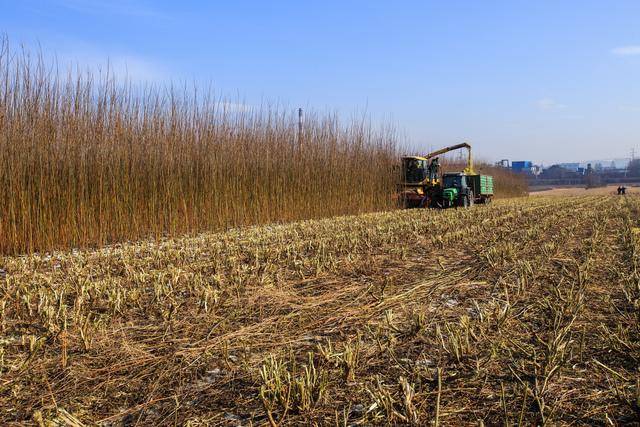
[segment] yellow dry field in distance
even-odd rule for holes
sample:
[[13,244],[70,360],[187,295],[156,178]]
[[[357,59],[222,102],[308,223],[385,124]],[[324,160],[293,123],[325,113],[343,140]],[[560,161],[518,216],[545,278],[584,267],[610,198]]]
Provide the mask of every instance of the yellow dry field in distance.
[[[529,196],[579,196],[602,195],[617,195],[617,189],[618,185],[608,185],[608,186],[585,189],[585,187],[566,187],[546,189],[539,191],[531,191]],[[626,194],[640,194],[640,187],[636,187],[629,185],[625,185],[626,190]]]

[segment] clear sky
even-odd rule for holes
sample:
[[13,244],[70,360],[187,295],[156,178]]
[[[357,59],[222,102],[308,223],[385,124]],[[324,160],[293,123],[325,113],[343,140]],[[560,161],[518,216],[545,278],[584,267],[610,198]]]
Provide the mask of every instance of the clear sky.
[[0,31],[8,35],[12,44],[40,45],[47,54],[55,52],[60,60],[90,65],[109,61],[115,69],[135,80],[209,82],[217,93],[253,104],[263,100],[336,112],[347,117],[365,110],[375,121],[392,120],[406,135],[408,141],[424,150],[466,140],[474,144],[477,154],[486,159],[532,160],[546,163],[627,157],[634,146],[640,155],[640,0],[470,1],[342,1],[70,0],[0,0]]

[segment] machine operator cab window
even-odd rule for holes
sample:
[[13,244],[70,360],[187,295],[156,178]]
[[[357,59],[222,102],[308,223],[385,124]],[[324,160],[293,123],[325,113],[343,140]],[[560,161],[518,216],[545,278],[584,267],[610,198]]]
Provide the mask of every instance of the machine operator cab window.
[[426,161],[414,158],[406,158],[402,160],[404,164],[403,167],[405,182],[410,183],[418,183],[424,181],[427,177],[428,173]]
[[456,188],[460,189],[466,187],[466,183],[465,176],[461,175],[445,175],[443,178],[443,187],[446,188]]

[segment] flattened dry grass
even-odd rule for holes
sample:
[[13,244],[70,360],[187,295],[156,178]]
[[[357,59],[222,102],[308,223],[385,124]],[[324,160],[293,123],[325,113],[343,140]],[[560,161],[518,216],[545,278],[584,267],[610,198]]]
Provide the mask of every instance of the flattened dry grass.
[[0,298],[1,358],[0,409],[2,423],[76,420],[88,424],[290,425],[459,424],[597,424],[638,422],[639,292],[637,229],[640,217],[640,199],[600,197],[503,200],[468,210],[430,211],[420,210],[370,214],[238,230],[194,237],[114,246],[98,250],[3,258],[3,293]]

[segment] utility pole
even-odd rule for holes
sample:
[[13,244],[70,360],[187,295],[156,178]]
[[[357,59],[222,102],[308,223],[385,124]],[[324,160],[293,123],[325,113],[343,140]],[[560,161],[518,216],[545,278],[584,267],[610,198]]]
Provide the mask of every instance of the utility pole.
[[624,176],[626,178],[629,171],[629,167],[631,164],[635,159],[635,147],[632,147],[631,152],[631,158],[625,169]]
[[298,147],[300,147],[302,142],[303,122],[303,112],[302,108],[298,108]]

